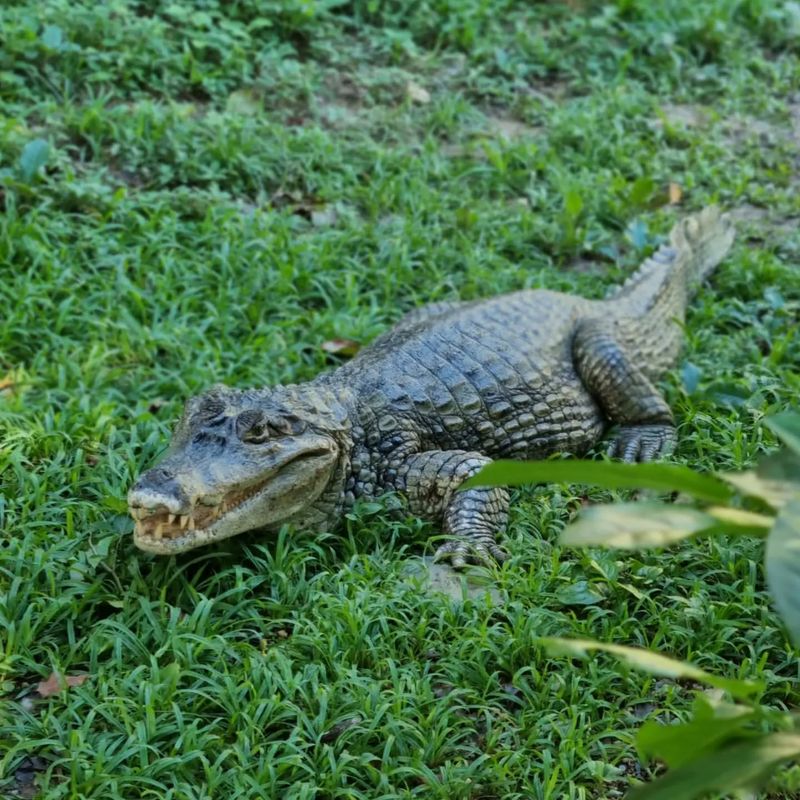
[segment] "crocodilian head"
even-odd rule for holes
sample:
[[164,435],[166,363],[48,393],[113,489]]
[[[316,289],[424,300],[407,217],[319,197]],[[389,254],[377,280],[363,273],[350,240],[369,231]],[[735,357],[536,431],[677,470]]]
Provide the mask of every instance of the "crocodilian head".
[[335,479],[342,452],[347,413],[329,391],[307,385],[237,392],[220,385],[188,402],[163,461],[142,475],[128,493],[129,512],[135,520],[134,541],[141,550],[165,554],[180,552],[253,529],[276,525],[304,516]]

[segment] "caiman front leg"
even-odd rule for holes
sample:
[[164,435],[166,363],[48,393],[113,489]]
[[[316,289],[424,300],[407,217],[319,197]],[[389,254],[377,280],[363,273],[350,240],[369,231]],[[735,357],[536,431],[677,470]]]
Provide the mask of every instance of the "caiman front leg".
[[506,526],[509,497],[507,489],[495,487],[477,487],[458,492],[457,488],[492,460],[478,453],[456,450],[433,450],[410,455],[402,462],[393,481],[394,487],[407,496],[411,512],[422,517],[441,519],[445,533],[453,539],[438,548],[434,558],[450,558],[453,567],[459,569],[470,563],[491,561],[491,557],[502,563],[508,556],[496,543],[495,534]]
[[618,456],[628,462],[649,461],[672,450],[676,441],[676,433],[672,413],[667,403],[642,370],[634,364],[619,340],[613,320],[589,320],[579,324],[573,343],[574,363],[584,384],[600,404],[609,420],[619,426],[610,443],[608,450],[610,456]]

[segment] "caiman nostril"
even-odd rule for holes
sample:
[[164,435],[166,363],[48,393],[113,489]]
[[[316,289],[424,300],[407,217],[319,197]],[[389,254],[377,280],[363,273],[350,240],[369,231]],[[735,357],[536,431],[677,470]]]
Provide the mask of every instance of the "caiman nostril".
[[186,514],[191,505],[188,498],[181,485],[171,472],[162,468],[156,468],[144,473],[128,492],[128,503],[131,508],[143,508],[153,512],[162,511],[174,514]]
[[154,468],[147,473],[151,480],[158,481],[170,481],[174,479],[173,474],[167,470],[162,468]]

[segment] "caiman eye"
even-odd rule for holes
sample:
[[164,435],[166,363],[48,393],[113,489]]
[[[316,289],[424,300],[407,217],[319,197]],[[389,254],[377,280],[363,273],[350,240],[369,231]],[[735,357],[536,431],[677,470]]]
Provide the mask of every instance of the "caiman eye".
[[269,437],[268,426],[261,424],[256,424],[249,428],[242,437],[243,441],[256,444],[265,442]]
[[240,414],[236,421],[236,429],[238,437],[244,442],[257,444],[266,441],[269,436],[269,430],[263,416],[259,411],[249,410]]

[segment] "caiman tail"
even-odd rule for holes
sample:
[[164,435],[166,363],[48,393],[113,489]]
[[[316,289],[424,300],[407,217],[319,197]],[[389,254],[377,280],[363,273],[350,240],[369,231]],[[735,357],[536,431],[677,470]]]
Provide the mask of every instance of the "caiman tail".
[[710,206],[680,221],[671,231],[669,244],[662,245],[625,283],[613,297],[626,306],[626,315],[637,316],[654,313],[683,321],[687,300],[695,293],[697,285],[712,272],[729,251],[734,238],[734,227],[728,214],[721,214],[717,206]]
[[670,237],[671,246],[679,252],[679,260],[684,266],[684,273],[689,291],[693,293],[697,284],[710,274],[728,253],[733,242],[735,231],[730,217],[726,214],[722,214],[717,206],[709,206],[698,213],[684,219],[673,228]]
[[639,353],[643,371],[654,381],[676,363],[683,343],[683,326],[687,304],[702,279],[709,275],[729,251],[734,237],[734,229],[729,217],[720,213],[717,207],[709,207],[682,220],[672,230],[669,243],[662,246],[638,269],[611,300],[612,314],[618,319],[619,333],[629,351]]

